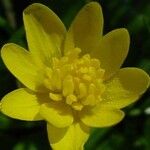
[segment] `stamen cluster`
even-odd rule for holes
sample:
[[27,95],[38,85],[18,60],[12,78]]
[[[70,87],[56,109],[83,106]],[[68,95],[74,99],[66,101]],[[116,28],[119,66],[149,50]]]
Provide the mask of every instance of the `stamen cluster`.
[[44,82],[46,87],[49,89],[49,96],[51,100],[56,101],[63,101],[74,109],[80,111],[85,106],[93,106],[97,104],[97,103],[101,101],[101,96],[105,89],[105,87],[103,83],[104,70],[100,67],[100,63],[98,59],[95,59],[91,58],[89,54],[84,55],[80,58],[79,59],[79,54],[81,50],[79,48],[75,48],[75,49],[67,53],[64,57],[58,58],[54,57],[53,59],[52,57],[52,67],[50,68],[46,68],[46,77]]

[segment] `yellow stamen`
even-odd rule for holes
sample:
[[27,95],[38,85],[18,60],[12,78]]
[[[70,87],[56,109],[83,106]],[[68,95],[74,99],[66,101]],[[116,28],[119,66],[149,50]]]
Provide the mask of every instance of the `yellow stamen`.
[[63,84],[63,96],[67,96],[68,95],[73,94],[74,89],[74,85],[72,76],[70,75],[69,75],[64,79]]
[[44,83],[45,87],[51,90],[53,89],[53,88],[49,80],[49,79],[46,78],[44,81]]
[[77,102],[77,97],[76,96],[71,94],[72,95],[68,95],[66,99],[66,103],[70,105],[74,102]]
[[61,94],[59,94],[49,93],[49,96],[52,100],[57,101],[61,101],[63,98]]
[[77,102],[74,103],[70,106],[73,106],[71,107],[78,111],[81,111],[83,107],[83,105],[81,103]]
[[53,72],[53,73],[51,81],[53,85],[53,86],[56,90],[60,90],[61,88],[62,84],[61,81],[62,83],[61,78],[60,74],[61,76],[60,69],[55,69]]
[[79,98],[82,98],[86,96],[87,92],[87,88],[85,84],[84,83],[80,83],[79,85],[79,89],[80,95],[79,93]]

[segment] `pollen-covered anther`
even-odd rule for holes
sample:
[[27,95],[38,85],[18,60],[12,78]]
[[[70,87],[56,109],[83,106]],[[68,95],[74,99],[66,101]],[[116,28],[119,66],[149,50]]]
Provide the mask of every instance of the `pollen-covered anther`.
[[63,81],[63,87],[62,91],[63,89],[62,93],[63,91],[63,96],[66,96],[72,94],[74,90],[74,86],[73,77],[70,75],[68,75]]
[[53,100],[56,101],[60,101],[64,98],[63,97],[61,94],[49,93],[49,97]]
[[74,110],[81,111],[82,110],[84,106],[80,103],[79,102],[75,102],[71,105]]
[[87,87],[84,83],[80,83],[79,86],[79,98],[84,98],[87,94]]
[[71,94],[72,95],[68,95],[66,98],[66,103],[70,105],[75,102],[77,102],[77,97],[75,95]]

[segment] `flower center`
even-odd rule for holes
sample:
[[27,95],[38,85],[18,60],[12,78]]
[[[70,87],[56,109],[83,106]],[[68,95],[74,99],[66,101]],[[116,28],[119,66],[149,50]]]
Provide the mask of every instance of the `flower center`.
[[79,48],[75,48],[75,49],[59,59],[54,57],[52,60],[52,67],[50,68],[46,68],[46,77],[44,82],[46,87],[50,90],[49,95],[50,99],[54,101],[62,101],[69,105],[75,110],[81,111],[84,106],[93,106],[100,102],[101,100],[101,96],[105,89],[105,87],[103,83],[104,70],[100,67],[100,63],[98,59],[95,59],[91,58],[89,54],[87,54],[79,58],[79,54],[81,50]]

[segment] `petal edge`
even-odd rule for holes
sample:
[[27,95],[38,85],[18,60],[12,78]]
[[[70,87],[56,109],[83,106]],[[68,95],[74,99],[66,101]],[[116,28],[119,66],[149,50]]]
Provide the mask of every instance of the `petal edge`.
[[105,90],[103,97],[103,101],[100,103],[103,105],[111,107],[119,108],[123,108],[139,99],[140,97],[146,90],[149,87],[150,83],[150,78],[148,74],[144,71],[142,69],[134,68],[122,68],[114,78],[106,83],[106,92]]
[[38,67],[33,60],[33,59],[29,52],[23,48],[13,43],[8,43],[3,46],[1,51],[1,55],[4,62],[7,67],[14,76],[26,86],[31,89],[37,91],[35,90],[39,90],[37,88],[42,86],[42,84],[41,82],[43,78],[43,76],[41,72]]
[[41,120],[44,119],[40,116],[39,111],[40,105],[35,94],[31,92],[26,89],[21,88],[11,92],[4,96],[1,101],[1,110],[4,114],[13,118],[22,120],[31,121]]

